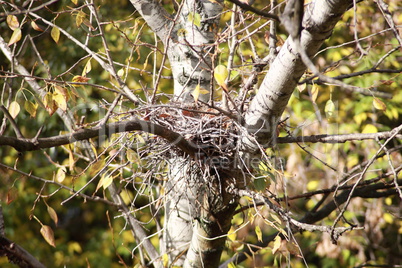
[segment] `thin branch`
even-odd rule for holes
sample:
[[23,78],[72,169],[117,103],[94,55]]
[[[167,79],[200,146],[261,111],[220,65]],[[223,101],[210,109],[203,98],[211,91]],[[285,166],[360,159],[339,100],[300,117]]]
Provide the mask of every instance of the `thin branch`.
[[17,124],[14,119],[10,114],[8,110],[6,109],[4,105],[0,105],[0,109],[4,114],[4,115],[10,122],[13,128],[18,139],[24,139],[24,137],[21,132]]
[[12,147],[21,152],[38,150],[42,149],[55,147],[93,138],[105,136],[110,136],[116,133],[135,131],[143,131],[154,134],[166,139],[173,145],[179,148],[193,158],[195,157],[198,150],[198,147],[190,143],[179,134],[161,126],[150,122],[136,119],[129,121],[110,123],[103,126],[97,126],[92,128],[82,129],[76,131],[68,134],[55,136],[44,138],[37,138],[36,140],[28,139],[21,139],[13,137],[3,136],[0,137],[0,146],[7,145]]
[[277,15],[270,13],[265,12],[261,10],[259,10],[245,3],[238,0],[228,0],[231,2],[235,4],[245,10],[248,11],[252,12],[263,17],[273,19],[277,21],[279,21],[279,17]]
[[[60,189],[64,189],[72,193],[73,193],[77,192],[73,189],[64,185],[53,180],[50,180],[44,179],[22,171],[4,164],[0,163],[0,167],[2,167],[22,175],[28,178],[29,178],[42,182],[46,184],[50,184],[58,186]],[[86,200],[89,200],[98,202],[102,202],[108,205],[115,207],[117,205],[116,204],[112,202],[97,196],[91,196],[80,193],[78,195]]]
[[355,141],[383,139],[387,139],[391,137],[395,137],[400,139],[402,138],[402,134],[398,134],[401,126],[400,126],[390,131],[374,133],[360,133],[348,134],[332,135],[326,134],[306,136],[288,137],[280,137],[276,138],[276,142],[281,144],[286,143],[301,143],[305,142],[312,143],[344,143],[348,141]]

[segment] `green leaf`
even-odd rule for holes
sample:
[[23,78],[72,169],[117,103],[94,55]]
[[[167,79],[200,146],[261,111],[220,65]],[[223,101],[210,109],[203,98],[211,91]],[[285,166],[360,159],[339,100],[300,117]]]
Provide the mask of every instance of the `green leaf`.
[[22,34],[21,28],[16,28],[13,32],[13,33],[8,43],[8,46],[12,46],[11,45],[16,43],[21,40]]
[[76,26],[79,27],[84,21],[86,17],[86,14],[82,11],[80,10],[76,16]]
[[219,86],[221,86],[226,83],[225,82],[228,76],[228,70],[226,66],[222,65],[219,65],[215,67],[214,72],[214,77]]
[[261,242],[262,242],[262,232],[259,226],[257,225],[255,228],[255,232],[257,236],[258,241]]
[[53,27],[51,31],[51,36],[53,40],[57,43],[58,43],[60,36],[60,31],[57,27]]
[[275,238],[273,247],[272,252],[274,255],[277,252],[281,245],[282,240],[280,236],[278,234]]
[[190,12],[188,16],[188,20],[194,24],[195,26],[200,27],[201,25],[201,17],[199,13],[194,12]]
[[324,109],[327,119],[331,119],[335,117],[335,106],[334,102],[330,99],[331,100],[328,100],[325,106],[325,109]]
[[257,191],[264,191],[266,188],[267,184],[264,178],[258,178],[254,179],[254,186]]

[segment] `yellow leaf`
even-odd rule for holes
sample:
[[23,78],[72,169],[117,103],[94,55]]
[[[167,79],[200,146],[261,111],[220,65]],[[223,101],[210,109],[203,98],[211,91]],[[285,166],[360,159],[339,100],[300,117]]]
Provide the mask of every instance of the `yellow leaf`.
[[35,21],[31,21],[31,27],[35,30],[41,32],[43,32],[43,29],[38,25],[37,25]]
[[54,113],[57,109],[58,108],[54,100],[53,99],[53,94],[50,92],[49,92],[44,96],[43,103],[45,106],[45,108],[48,112],[50,116],[54,114]]
[[48,244],[54,247],[55,247],[55,243],[54,234],[52,228],[46,225],[42,225],[40,232]]
[[37,110],[38,106],[38,104],[36,104],[28,100],[26,100],[24,104],[24,106],[25,110],[29,113],[31,117],[35,117],[36,115]]
[[8,15],[6,21],[7,21],[7,25],[8,25],[10,29],[14,31],[16,29],[20,26],[18,19],[15,15]]
[[62,183],[64,180],[66,176],[66,171],[64,167],[62,167],[58,169],[56,174],[56,178],[57,182]]
[[65,96],[63,96],[61,92],[56,89],[54,93],[53,92],[53,97],[52,97],[54,101],[57,105],[58,107],[64,111],[68,110],[67,109],[67,102]]
[[195,26],[200,27],[201,27],[201,17],[199,13],[194,12],[190,12],[188,16],[188,20],[194,24]]
[[395,218],[391,215],[393,214],[388,213],[384,213],[383,218],[385,221],[386,222],[389,224],[393,224],[395,222]]
[[335,106],[334,102],[330,99],[329,99],[326,104],[325,107],[324,112],[325,110],[326,117],[329,119],[334,118],[335,114]]
[[215,67],[214,72],[214,77],[219,86],[227,85],[226,84],[225,82],[227,78],[229,73],[228,74],[228,69],[223,65],[219,65]]
[[80,10],[77,15],[76,18],[76,26],[79,27],[83,22],[86,16],[86,14],[82,11]]
[[255,232],[257,236],[258,241],[262,242],[262,232],[259,226],[257,225],[255,228]]
[[307,184],[307,189],[308,191],[312,191],[317,190],[319,183],[317,180],[311,180],[313,181],[309,181]]
[[375,126],[371,124],[368,124],[363,128],[362,133],[377,133],[378,131],[378,130]]
[[12,118],[16,118],[18,114],[20,111],[20,106],[16,101],[12,101],[10,105],[8,111],[9,109],[10,116],[11,114]]
[[89,59],[84,67],[82,74],[82,76],[84,76],[89,73],[92,69],[91,63],[91,59]]
[[55,211],[52,207],[48,206],[47,205],[47,210],[49,215],[53,221],[54,221],[57,226],[58,223],[58,217]]
[[379,99],[375,97],[373,99],[373,106],[378,110],[384,111],[386,110],[386,106],[384,102]]
[[99,190],[99,188],[103,187],[105,189],[112,183],[113,179],[113,177],[105,174],[105,172],[101,177],[101,179],[100,179],[96,188],[95,192]]
[[199,97],[200,91],[200,85],[198,84],[193,91],[192,94],[194,98],[195,102],[197,102]]
[[315,84],[312,86],[311,93],[311,98],[314,103],[315,103],[318,96],[319,88],[319,86]]
[[307,84],[305,82],[304,84],[298,85],[297,86],[299,92],[302,92],[307,88]]
[[231,241],[235,241],[237,237],[237,233],[235,231],[233,227],[231,227],[230,231],[228,233],[228,237]]
[[232,262],[231,261],[228,265],[228,268],[236,268],[236,265]]
[[8,43],[8,46],[12,46],[11,45],[16,43],[21,40],[22,35],[21,28],[16,28],[13,33]]
[[78,76],[74,76],[72,80],[72,82],[75,82],[84,83],[90,80],[91,79],[83,76],[76,75]]
[[119,77],[123,77],[125,72],[125,70],[126,69],[122,68],[118,70],[117,74]]
[[164,253],[166,254],[163,254],[162,259],[163,263],[163,267],[168,267],[169,259],[169,258],[168,254]]
[[53,40],[57,43],[58,43],[60,36],[60,31],[56,26],[52,28],[51,32],[51,36]]
[[282,239],[281,238],[278,234],[275,238],[273,247],[272,252],[274,254],[276,253],[281,246]]
[[78,0],[71,0],[71,2],[73,2],[76,6],[78,4]]

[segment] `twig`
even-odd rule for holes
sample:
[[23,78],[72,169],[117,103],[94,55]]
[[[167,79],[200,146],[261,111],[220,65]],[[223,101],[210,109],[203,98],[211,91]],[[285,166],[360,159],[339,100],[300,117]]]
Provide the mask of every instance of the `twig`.
[[4,115],[10,122],[13,128],[18,139],[25,139],[20,130],[14,119],[9,112],[5,107],[4,105],[0,105],[0,110],[3,111]]

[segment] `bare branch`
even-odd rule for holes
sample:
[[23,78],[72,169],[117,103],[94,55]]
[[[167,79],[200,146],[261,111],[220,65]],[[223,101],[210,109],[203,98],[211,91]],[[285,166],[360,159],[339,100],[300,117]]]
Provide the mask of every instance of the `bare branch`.
[[391,137],[402,138],[401,134],[397,134],[400,132],[400,126],[390,131],[374,133],[363,133],[347,134],[333,135],[327,134],[307,136],[287,137],[280,137],[276,138],[276,143],[301,143],[305,142],[312,143],[344,143],[348,141],[355,141],[383,139],[387,139]]
[[185,140],[182,136],[175,132],[156,124],[146,121],[136,119],[136,120],[127,121],[107,124],[103,126],[97,126],[92,128],[80,129],[72,133],[45,138],[37,138],[36,140],[28,139],[21,139],[13,137],[1,136],[0,139],[0,146],[7,145],[12,147],[21,152],[28,151],[32,151],[42,149],[55,147],[102,136],[109,136],[116,133],[135,131],[144,131],[164,138],[192,157],[196,156],[197,148]]
[[250,5],[244,3],[244,2],[237,0],[228,0],[231,2],[235,4],[245,10],[249,11],[266,18],[273,19],[277,21],[279,21],[279,17],[277,15],[270,13],[265,12],[261,10],[259,10],[255,8]]
[[0,236],[0,256],[7,256],[9,260],[10,261],[14,263],[19,265],[21,267],[44,268],[46,267],[41,263],[27,251],[19,245],[3,236]]

